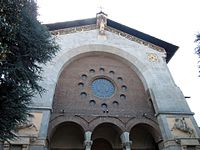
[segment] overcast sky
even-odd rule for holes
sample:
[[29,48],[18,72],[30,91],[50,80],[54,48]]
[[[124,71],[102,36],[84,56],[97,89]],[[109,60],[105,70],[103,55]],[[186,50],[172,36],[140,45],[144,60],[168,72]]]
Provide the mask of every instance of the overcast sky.
[[195,114],[195,117],[199,126],[200,126],[200,79],[198,69],[198,57],[195,53],[196,42],[195,44],[194,42],[196,34],[200,32],[200,16],[199,12],[200,0],[71,0],[37,0],[39,8],[38,7],[39,15],[38,19],[43,23],[51,23],[67,21],[90,18],[95,17],[97,12],[99,12],[101,7],[104,12],[108,14],[108,18],[115,21],[140,31],[168,42],[176,45],[180,47],[174,56],[168,64],[168,65],[176,84],[180,87],[182,91],[185,96],[192,96],[187,101],[191,109]]

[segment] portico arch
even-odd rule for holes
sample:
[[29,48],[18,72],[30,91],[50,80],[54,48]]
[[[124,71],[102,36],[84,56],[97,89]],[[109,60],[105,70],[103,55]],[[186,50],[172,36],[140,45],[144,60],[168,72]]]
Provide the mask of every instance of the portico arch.
[[110,117],[97,117],[97,118],[91,121],[90,124],[90,130],[93,131],[100,125],[103,124],[112,124],[114,128],[115,127],[116,128],[120,135],[125,129],[125,126],[123,122],[118,118]]
[[132,127],[132,128],[130,132],[130,139],[132,142],[132,148],[133,150],[136,149],[146,150],[148,149],[155,150],[159,150],[159,145],[161,148],[161,143],[162,141],[160,133],[158,131],[158,127],[157,129],[148,124],[144,123],[139,123]]
[[111,150],[120,149],[122,148],[121,143],[120,136],[122,132],[122,130],[117,126],[111,123],[102,123],[95,127],[95,128],[92,133],[92,139],[93,143],[92,150],[99,150],[100,147],[101,149],[103,142],[105,145],[106,150]]
[[49,139],[49,149],[52,150],[58,150],[56,149],[63,150],[73,150],[84,149],[84,144],[83,146],[84,138],[84,131],[82,127],[78,124],[73,122],[63,122],[55,127],[52,133],[50,138]]

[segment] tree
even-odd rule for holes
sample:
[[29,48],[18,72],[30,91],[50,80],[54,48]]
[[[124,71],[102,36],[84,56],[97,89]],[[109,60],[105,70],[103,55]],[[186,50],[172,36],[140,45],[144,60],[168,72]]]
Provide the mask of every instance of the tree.
[[195,50],[196,54],[200,57],[200,33],[196,35],[196,40],[195,41],[197,44],[197,46]]
[[37,84],[42,79],[41,75],[42,69],[39,64],[44,64],[48,61],[50,61],[59,49],[54,39],[49,32],[45,26],[40,23],[37,19],[37,6],[34,0],[0,0],[0,141],[8,140],[15,138],[15,134],[13,132],[17,126],[18,123],[22,123],[26,121],[26,117],[29,111],[28,107],[31,103],[31,99],[37,91],[41,94],[45,90]]
[[[199,32],[196,36],[196,38],[195,42],[197,43],[197,47],[195,48],[195,52],[199,57],[200,59],[200,34]],[[200,69],[200,64],[199,67]],[[199,72],[200,74],[200,71]],[[200,76],[200,75],[199,74],[199,76]]]

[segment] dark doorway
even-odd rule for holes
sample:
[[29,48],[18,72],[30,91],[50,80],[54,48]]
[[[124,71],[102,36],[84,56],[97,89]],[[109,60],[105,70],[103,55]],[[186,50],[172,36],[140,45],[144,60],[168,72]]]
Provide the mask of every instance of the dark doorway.
[[155,135],[155,131],[154,128],[146,124],[139,124],[132,128],[132,129],[130,133],[130,138],[132,142],[133,140],[132,149],[133,150],[139,150],[137,149],[144,150],[159,150],[158,145],[156,143],[153,135]]
[[98,138],[100,139],[96,139],[93,141],[92,148],[90,149],[95,150],[113,150],[111,144],[106,140],[102,138]]

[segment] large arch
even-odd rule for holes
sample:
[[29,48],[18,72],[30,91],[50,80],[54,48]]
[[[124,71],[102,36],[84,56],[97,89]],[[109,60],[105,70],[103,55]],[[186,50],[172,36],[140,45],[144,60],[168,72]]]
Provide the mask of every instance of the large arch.
[[121,149],[121,143],[120,136],[122,132],[122,130],[117,126],[111,123],[102,123],[95,127],[95,128],[92,133],[92,142],[93,140],[92,150],[99,150],[100,147],[101,149],[103,142],[105,145],[105,150],[114,150]]
[[83,146],[84,140],[84,130],[79,124],[72,122],[66,121],[68,122],[63,122],[56,126],[52,131],[51,137],[49,137],[49,150],[58,150],[56,149],[63,150],[83,150],[84,148],[84,144]]
[[161,136],[158,130],[158,128],[155,128],[150,125],[149,124],[140,122],[132,127],[130,131],[130,139],[133,143],[132,144],[132,149],[134,150],[138,149],[145,150],[149,149],[154,150],[159,150],[159,146],[160,148],[162,143],[162,140],[160,136]]
[[[108,45],[98,44],[91,44],[89,45],[84,45],[71,49],[64,53],[59,57],[55,60],[57,61],[54,67],[55,68],[57,68],[55,74],[56,72],[56,82],[64,68],[72,62],[83,57],[99,54],[109,55],[117,59],[125,64],[131,68],[136,73],[143,83],[143,84],[146,90],[148,87],[148,81],[145,80],[145,74],[142,73],[146,70],[148,70],[147,66],[135,56],[130,54],[130,53],[123,49]],[[150,74],[148,75],[153,77],[153,74]]]
[[[120,57],[116,55],[105,52],[89,52],[82,55],[78,55],[76,59],[74,58],[70,64],[64,66],[60,75],[55,92],[54,98],[53,109],[51,120],[62,114],[64,115],[68,114],[67,117],[75,115],[86,119],[82,119],[87,123],[92,123],[97,122],[98,118],[104,118],[100,121],[111,119],[116,122],[124,128],[126,121],[122,121],[119,116],[127,115],[134,118],[140,112],[152,112],[152,105],[148,102],[148,98],[142,81],[134,70],[130,68],[130,64]],[[91,88],[91,83],[96,79],[104,79],[108,80],[113,83],[114,90],[114,94],[110,97],[103,100],[100,98],[95,96]],[[89,121],[86,117],[88,113],[92,113],[92,118],[91,115]],[[106,104],[106,112],[105,112],[101,107]],[[106,69],[103,73],[99,69]],[[104,117],[107,112],[110,116]],[[91,106],[90,102],[97,105]],[[96,71],[91,74],[90,70]],[[119,112],[122,108],[123,113]],[[66,119],[62,117],[58,117],[65,120]],[[83,107],[80,109],[79,104]],[[86,79],[83,79],[83,77],[86,76]],[[82,95],[85,97],[87,98],[83,98]]]
[[[153,80],[149,81],[145,79],[148,77],[153,79],[154,74],[153,74],[149,72],[148,74],[148,67],[140,60],[135,56],[131,54],[124,49],[116,47],[110,45],[96,44],[92,44],[88,45],[83,45],[78,47],[74,47],[70,49],[63,50],[51,61],[54,62],[47,65],[48,67],[44,66],[43,65],[44,71],[44,78],[49,78],[49,76],[51,76],[51,80],[45,80],[41,82],[42,86],[47,90],[47,92],[43,94],[43,100],[44,102],[48,102],[49,107],[53,106],[52,105],[54,92],[55,92],[56,84],[63,69],[72,62],[82,57],[83,57],[97,53],[105,53],[111,55],[129,66],[133,71],[137,73],[138,77],[141,79],[146,91],[151,85]],[[35,100],[39,105],[39,99],[41,99],[39,95]],[[49,69],[49,67],[52,68],[52,69]]]
[[[122,50],[115,47],[100,45],[85,45],[69,51],[63,54],[55,65],[55,76],[57,76],[53,105],[49,128],[49,133],[50,145],[52,148],[56,148],[56,142],[52,144],[52,139],[57,138],[59,139],[59,135],[65,127],[71,128],[74,132],[79,131],[76,135],[83,135],[83,134],[79,127],[73,125],[78,124],[85,131],[93,131],[92,138],[93,141],[98,141],[96,144],[104,140],[108,141],[113,149],[120,149],[121,147],[120,135],[130,127],[131,118],[136,118],[137,114],[150,113],[150,114],[154,113],[153,106],[148,102],[147,89],[148,84],[142,74],[146,66],[137,59],[134,55],[130,55],[126,52],[121,53]],[[114,87],[113,94],[105,99],[94,95],[94,91],[92,91],[92,83],[97,79],[110,81],[108,82]],[[79,148],[83,148],[80,143],[74,145],[79,145]],[[63,145],[69,148],[71,145]],[[64,123],[62,122],[74,122],[72,123]],[[142,121],[145,120],[143,116]],[[106,133],[102,135],[103,131]],[[61,137],[65,135],[60,135]]]
[[60,125],[66,122],[71,122],[80,126],[81,130],[84,131],[88,129],[88,127],[87,129],[88,125],[83,119],[76,117],[68,116],[70,117],[64,117],[64,115],[63,114],[59,114],[61,115],[54,117],[56,118],[51,118],[51,119],[49,123],[48,132],[48,140],[50,141],[51,138],[55,131],[59,126]]

